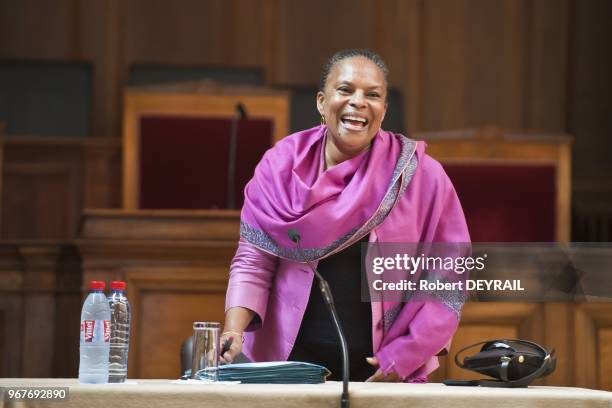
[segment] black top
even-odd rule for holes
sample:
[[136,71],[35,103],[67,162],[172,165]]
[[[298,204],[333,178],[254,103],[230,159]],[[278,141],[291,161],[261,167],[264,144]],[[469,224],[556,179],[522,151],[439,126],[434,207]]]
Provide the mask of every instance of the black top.
[[[339,317],[347,339],[349,354],[350,381],[363,381],[375,373],[375,369],[365,361],[365,357],[373,357],[371,303],[361,301],[362,259],[365,254],[361,255],[361,244],[367,241],[367,236],[360,241],[342,251],[319,262],[318,270],[330,285]],[[295,344],[288,360],[308,362],[323,365],[332,371],[332,375],[327,379],[340,381],[342,377],[342,356],[340,342],[330,314],[320,292],[318,282],[315,276],[307,306]]]

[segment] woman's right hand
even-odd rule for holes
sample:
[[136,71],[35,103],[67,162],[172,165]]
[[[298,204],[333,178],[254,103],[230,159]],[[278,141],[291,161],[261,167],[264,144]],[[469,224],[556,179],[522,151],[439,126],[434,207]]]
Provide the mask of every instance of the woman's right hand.
[[[232,363],[235,357],[242,352],[243,339],[243,333],[255,315],[255,312],[243,307],[232,307],[226,311],[225,319],[224,330],[221,336],[220,342],[222,350],[221,349],[220,361],[227,364]],[[223,352],[223,344],[232,337],[232,343],[228,351]]]
[[226,331],[221,336],[220,342],[222,349],[224,344],[231,339],[231,345],[228,350],[220,355],[220,362],[227,364],[231,364],[236,356],[242,352],[243,335],[240,332]]

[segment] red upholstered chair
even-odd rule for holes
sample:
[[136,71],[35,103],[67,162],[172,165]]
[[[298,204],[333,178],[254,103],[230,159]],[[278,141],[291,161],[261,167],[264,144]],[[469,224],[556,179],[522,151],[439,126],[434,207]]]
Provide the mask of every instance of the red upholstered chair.
[[276,141],[288,134],[289,96],[286,92],[259,87],[220,86],[210,82],[202,82],[127,89],[125,93],[124,104],[123,143],[124,151],[123,174],[123,208],[128,209],[190,209],[227,208],[230,140],[232,121],[236,114],[236,107],[240,102],[246,109],[248,117],[238,121],[234,192],[237,209],[242,205],[243,189],[264,152]]
[[476,242],[543,242],[556,241],[567,242],[570,238],[570,195],[571,137],[563,134],[547,134],[535,131],[512,131],[489,127],[477,129],[416,133],[415,138],[428,142],[428,153],[442,163],[457,191],[465,212],[472,240]]

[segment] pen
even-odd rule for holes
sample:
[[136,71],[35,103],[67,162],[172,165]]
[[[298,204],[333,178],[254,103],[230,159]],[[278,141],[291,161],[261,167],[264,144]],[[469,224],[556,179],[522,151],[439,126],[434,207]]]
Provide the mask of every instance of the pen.
[[233,342],[234,337],[229,337],[223,344],[221,352],[221,356],[223,356],[223,354],[229,350]]

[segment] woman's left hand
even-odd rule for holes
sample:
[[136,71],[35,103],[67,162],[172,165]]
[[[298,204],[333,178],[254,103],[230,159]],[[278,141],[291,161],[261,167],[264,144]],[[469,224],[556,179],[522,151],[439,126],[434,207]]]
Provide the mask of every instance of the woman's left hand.
[[386,375],[384,373],[379,367],[378,361],[376,357],[369,357],[365,359],[369,364],[379,369],[370,377],[365,382],[399,382],[400,380],[398,374],[392,371]]

